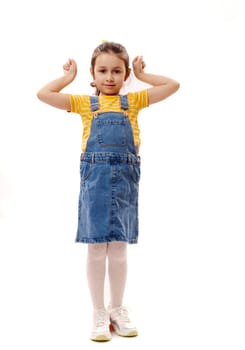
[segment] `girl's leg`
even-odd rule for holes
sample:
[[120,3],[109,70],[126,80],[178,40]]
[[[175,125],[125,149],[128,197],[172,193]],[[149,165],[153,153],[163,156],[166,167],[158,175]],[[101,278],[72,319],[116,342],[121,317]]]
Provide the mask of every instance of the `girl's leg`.
[[108,268],[110,284],[111,296],[111,304],[109,308],[110,320],[112,325],[114,329],[118,334],[122,336],[129,337],[137,336],[138,332],[135,326],[131,321],[128,314],[128,310],[122,305],[127,275],[127,243],[123,242],[113,242],[108,244]]
[[122,305],[127,275],[127,242],[112,242],[108,244],[107,256],[108,254],[108,271],[110,284],[111,300],[110,299],[111,304],[110,307],[113,308],[118,307]]
[[107,341],[111,340],[111,336],[109,328],[109,315],[106,309],[105,311],[104,296],[105,269],[106,262],[107,250],[107,243],[100,244],[88,244],[87,269],[87,274],[88,284],[90,291],[93,306],[94,310],[93,315],[93,326],[90,338],[94,341]]
[[87,267],[87,276],[90,293],[94,310],[101,309],[105,309],[104,300],[104,291],[105,273],[105,269],[107,250],[107,243],[100,243],[96,244],[88,244]]

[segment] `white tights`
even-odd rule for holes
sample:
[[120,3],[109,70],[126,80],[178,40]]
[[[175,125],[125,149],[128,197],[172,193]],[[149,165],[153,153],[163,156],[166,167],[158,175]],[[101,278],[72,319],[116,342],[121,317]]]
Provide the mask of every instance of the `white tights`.
[[88,284],[94,309],[98,309],[105,308],[104,295],[104,289],[106,269],[106,258],[108,258],[108,272],[110,287],[110,301],[111,307],[116,307],[122,305],[124,291],[126,282],[127,272],[127,242],[112,242],[108,243],[88,244],[87,269],[87,274]]

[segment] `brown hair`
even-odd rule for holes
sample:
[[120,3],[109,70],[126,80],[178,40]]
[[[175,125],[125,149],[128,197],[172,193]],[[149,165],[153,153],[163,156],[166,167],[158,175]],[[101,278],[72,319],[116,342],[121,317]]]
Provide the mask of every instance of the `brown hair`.
[[[112,53],[117,55],[120,59],[124,61],[125,67],[127,73],[129,70],[129,56],[124,46],[118,43],[112,42],[103,42],[103,43],[96,47],[92,55],[91,62],[91,69],[93,73],[96,59],[101,53]],[[96,88],[96,95],[99,95],[100,91],[96,87],[94,82],[93,82],[89,85]]]

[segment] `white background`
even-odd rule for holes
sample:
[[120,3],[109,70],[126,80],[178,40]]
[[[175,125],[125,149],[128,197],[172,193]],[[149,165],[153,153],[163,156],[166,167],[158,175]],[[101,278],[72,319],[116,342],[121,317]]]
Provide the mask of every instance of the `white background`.
[[[1,36],[1,54],[0,175],[0,348],[4,350],[23,349],[94,349],[98,347],[114,349],[149,349],[154,342],[156,348],[169,350],[182,349],[228,349],[245,350],[244,330],[245,324],[244,243],[245,177],[244,154],[245,149],[244,66],[244,2],[240,0],[185,0],[116,2],[98,0],[83,2],[76,0],[39,2],[24,0],[8,2],[1,6],[0,16]],[[179,81],[181,86],[179,91],[167,100],[145,110],[140,113],[142,170],[140,189],[140,238],[138,246],[129,246],[129,272],[125,301],[133,310],[141,336],[134,339],[114,338],[112,342],[100,345],[89,341],[91,323],[91,305],[85,275],[86,245],[74,244],[77,221],[77,206],[79,187],[79,161],[82,128],[79,116],[54,109],[41,103],[36,96],[38,89],[47,82],[62,75],[62,66],[69,56],[75,58],[79,69],[78,77],[66,90],[72,93],[91,93],[89,67],[92,51],[103,39],[117,41],[125,45],[132,59],[137,55],[144,55],[148,72],[167,75]]]

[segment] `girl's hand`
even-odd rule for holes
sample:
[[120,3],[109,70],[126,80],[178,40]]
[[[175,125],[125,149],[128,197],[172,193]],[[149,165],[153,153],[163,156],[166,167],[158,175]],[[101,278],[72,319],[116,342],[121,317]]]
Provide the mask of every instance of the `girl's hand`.
[[69,111],[71,110],[69,95],[65,93],[61,93],[61,90],[71,83],[75,79],[77,72],[77,65],[74,59],[68,59],[68,61],[63,65],[63,69],[64,75],[50,82],[44,86],[38,91],[37,95],[40,100],[54,107]]
[[134,74],[136,78],[145,83],[152,86],[147,89],[148,95],[148,103],[149,105],[163,100],[178,90],[179,86],[178,82],[172,79],[165,76],[153,74],[148,73],[144,72],[145,64],[142,56],[137,56],[132,62]]
[[74,59],[68,59],[68,61],[63,65],[63,69],[64,75],[70,75],[73,80],[76,76],[77,72],[77,65]]
[[143,56],[139,56],[135,57],[135,58],[132,63],[133,64],[133,68],[134,74],[137,78],[140,78],[141,74],[144,73],[145,63],[143,60]]

